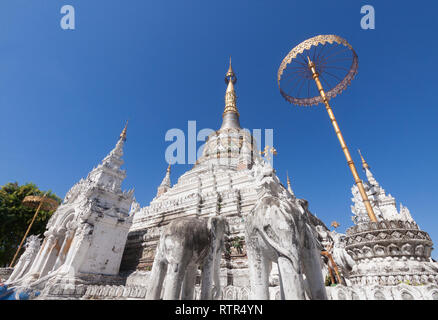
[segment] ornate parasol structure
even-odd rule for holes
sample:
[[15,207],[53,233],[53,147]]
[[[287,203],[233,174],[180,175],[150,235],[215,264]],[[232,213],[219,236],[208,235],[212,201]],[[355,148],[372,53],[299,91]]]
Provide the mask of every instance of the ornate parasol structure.
[[25,234],[22,239],[20,244],[9,266],[11,269],[25,240],[38,214],[41,209],[47,211],[53,211],[57,209],[58,205],[57,201],[46,197],[47,196],[47,192],[42,196],[26,196],[23,200],[23,205],[27,206],[27,207],[37,209],[29,225]]
[[[303,42],[291,50],[283,60],[278,71],[277,80],[281,95],[289,102],[301,106],[310,106],[322,103],[325,105],[326,109],[340,143],[348,164],[360,193],[369,217],[371,221],[377,222],[376,217],[356,168],[330,105],[329,100],[344,91],[357,73],[358,65],[358,57],[356,53],[349,43],[344,39],[335,35],[319,35]],[[316,86],[310,83],[315,82]],[[327,91],[324,90],[323,83]]]

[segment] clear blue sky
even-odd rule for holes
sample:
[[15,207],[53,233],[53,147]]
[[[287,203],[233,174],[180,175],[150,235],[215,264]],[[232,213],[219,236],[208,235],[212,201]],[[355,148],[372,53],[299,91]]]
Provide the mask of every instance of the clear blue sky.
[[[436,12],[438,5],[430,1],[418,1],[407,4],[394,1],[213,1],[3,0],[0,4],[0,185],[11,181],[32,182],[63,197],[70,187],[89,172],[114,146],[126,119],[130,119],[124,159],[128,176],[123,185],[126,190],[135,187],[135,196],[143,207],[153,198],[167,166],[163,155],[167,146],[164,136],[168,129],[179,128],[187,132],[187,120],[196,120],[198,128],[219,128],[224,104],[224,78],[230,54],[238,79],[236,87],[242,126],[249,128],[274,128],[274,145],[279,152],[274,164],[283,182],[288,169],[296,195],[309,200],[311,210],[328,224],[334,220],[340,221],[342,231],[352,225],[350,211],[352,178],[326,113],[321,106],[308,109],[299,108],[286,103],[280,95],[276,82],[276,74],[283,57],[298,43],[316,34],[337,34],[347,39],[359,54],[359,74],[347,91],[333,101],[334,110],[357,164],[360,160],[355,150],[361,148],[376,177],[387,191],[408,207],[421,228],[429,232],[434,242],[438,244],[437,180],[437,127],[438,114],[436,99],[438,66],[435,53],[438,47]],[[376,30],[360,29],[360,7],[372,3],[376,11]],[[60,8],[68,3],[76,8],[76,30],[62,30]],[[173,183],[191,165],[176,165],[171,173]]]

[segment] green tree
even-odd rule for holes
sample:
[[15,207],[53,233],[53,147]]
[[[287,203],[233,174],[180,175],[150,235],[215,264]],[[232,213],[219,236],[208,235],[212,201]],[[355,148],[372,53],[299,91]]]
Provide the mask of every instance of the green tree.
[[[13,183],[8,183],[0,188],[0,266],[8,266],[12,259],[32,219],[36,209],[29,208],[23,205],[22,201],[27,196],[31,195],[42,196],[45,192],[40,190],[35,184],[29,183],[19,186],[17,182]],[[46,225],[53,212],[49,211],[40,210],[28,235],[38,235],[44,233]],[[49,190],[47,197],[52,198],[61,204],[61,199]],[[23,252],[22,248],[19,254]]]

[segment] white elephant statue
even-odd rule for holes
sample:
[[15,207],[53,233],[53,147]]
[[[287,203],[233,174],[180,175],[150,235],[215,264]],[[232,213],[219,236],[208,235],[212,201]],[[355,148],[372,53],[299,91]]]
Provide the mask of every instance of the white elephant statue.
[[[312,228],[301,202],[290,194],[281,184],[276,176],[273,168],[267,164],[262,164],[255,168],[257,183],[258,201],[255,206],[247,216],[245,225],[247,250],[252,299],[269,300],[269,276],[273,262],[277,263],[279,271],[281,299],[293,300],[297,299],[304,300],[306,291],[310,299],[327,299],[327,296],[321,271],[320,248],[315,236],[316,231]],[[303,274],[306,278],[304,283]]]
[[221,256],[224,245],[224,237],[228,230],[228,224],[224,218],[215,216],[208,219],[190,218],[184,218],[172,221],[162,232],[155,256],[150,278],[150,283],[146,299],[160,299],[162,287],[164,281],[164,291],[162,296],[164,300],[194,299],[194,293],[195,281],[198,267],[201,266],[201,300],[210,300],[219,298],[221,292],[219,278]]

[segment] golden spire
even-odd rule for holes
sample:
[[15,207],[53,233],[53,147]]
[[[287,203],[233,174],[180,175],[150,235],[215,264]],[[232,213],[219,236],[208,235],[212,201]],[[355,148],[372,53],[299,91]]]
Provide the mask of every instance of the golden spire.
[[289,180],[288,171],[287,173],[287,187],[289,192],[293,195],[294,195],[294,193],[291,187],[290,178]]
[[170,163],[167,169],[167,173],[170,173],[171,169],[171,166]]
[[239,115],[236,104],[237,97],[234,88],[234,84],[236,83],[237,79],[232,68],[231,61],[231,56],[230,59],[230,65],[225,77],[225,82],[227,83],[227,87],[225,97],[225,108],[223,114],[224,115],[227,113],[234,113],[238,115]]
[[121,134],[120,135],[120,139],[123,139],[121,140],[126,141],[127,129],[128,124],[128,120],[127,120],[124,128]]
[[360,150],[358,148],[358,151],[360,155],[362,162],[362,166],[364,170],[369,169],[371,168],[369,166],[363,157]]

